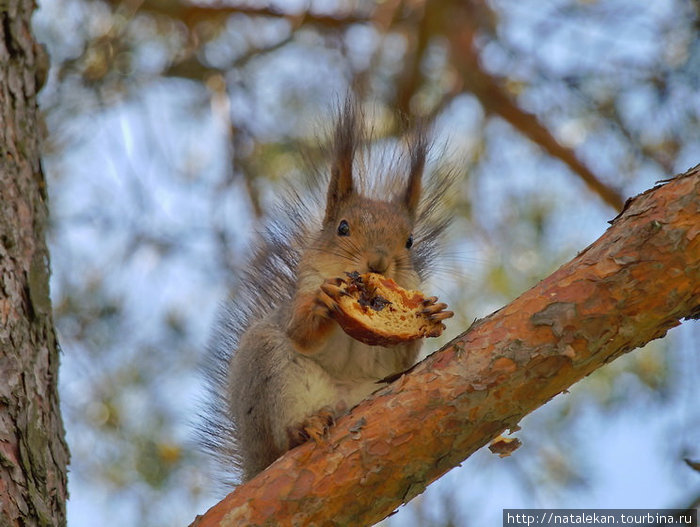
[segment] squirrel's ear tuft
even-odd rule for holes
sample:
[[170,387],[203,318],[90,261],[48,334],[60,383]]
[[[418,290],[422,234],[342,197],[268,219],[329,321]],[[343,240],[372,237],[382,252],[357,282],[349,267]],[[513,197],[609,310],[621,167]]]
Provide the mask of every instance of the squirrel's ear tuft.
[[409,141],[410,159],[410,170],[406,189],[403,198],[403,202],[412,218],[416,217],[421,196],[422,180],[428,148],[428,143],[426,127],[422,124],[419,124]]
[[340,111],[334,134],[330,181],[328,190],[324,223],[333,220],[341,203],[351,195],[354,189],[352,171],[353,163],[358,139],[357,104],[349,95]]

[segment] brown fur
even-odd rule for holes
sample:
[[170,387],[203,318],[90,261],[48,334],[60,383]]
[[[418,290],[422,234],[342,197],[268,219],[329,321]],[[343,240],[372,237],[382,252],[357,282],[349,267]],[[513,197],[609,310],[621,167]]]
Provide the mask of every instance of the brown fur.
[[[381,380],[409,368],[416,360],[420,344],[413,342],[387,348],[362,344],[344,333],[333,318],[335,301],[320,288],[336,287],[346,272],[375,272],[390,277],[405,289],[418,289],[436,258],[437,240],[447,224],[447,217],[438,210],[447,186],[444,181],[433,185],[427,198],[421,199],[427,144],[424,134],[412,140],[410,160],[402,178],[396,166],[388,167],[397,174],[389,179],[380,198],[367,196],[363,189],[370,186],[369,175],[355,166],[360,139],[359,114],[353,103],[346,103],[337,124],[325,203],[319,212],[297,195],[285,206],[286,222],[272,223],[251,258],[251,264],[242,279],[250,287],[239,304],[234,303],[223,315],[212,350],[209,368],[211,400],[202,429],[204,444],[221,462],[238,469],[244,482],[258,473],[283,453],[308,437],[318,440],[332,421],[380,386]],[[348,233],[341,236],[341,222],[347,225]],[[414,247],[406,247],[411,236]],[[432,306],[430,314],[440,315]],[[319,225],[313,217],[323,218]]]

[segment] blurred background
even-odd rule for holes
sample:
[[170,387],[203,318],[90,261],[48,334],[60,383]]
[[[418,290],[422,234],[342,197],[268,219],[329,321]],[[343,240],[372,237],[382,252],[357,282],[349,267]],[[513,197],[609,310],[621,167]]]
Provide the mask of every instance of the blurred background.
[[[459,314],[449,324],[449,338],[516,297],[601,235],[626,198],[700,162],[700,54],[698,2],[675,0],[437,0],[221,2],[165,0],[42,0],[34,20],[36,37],[50,50],[52,69],[40,99],[47,132],[43,154],[50,195],[53,303],[62,349],[61,400],[71,452],[68,513],[70,527],[139,525],[147,527],[186,525],[221,497],[193,443],[192,426],[203,391],[198,369],[219,304],[237,289],[236,273],[244,265],[251,236],[262,225],[282,183],[304,177],[299,153],[321,156],[334,106],[351,87],[362,101],[374,131],[374,148],[394,144],[399,128],[395,112],[434,121],[436,143],[430,166],[451,166],[461,175],[451,203],[456,215],[443,271],[433,287]],[[691,466],[700,456],[700,325],[687,322],[664,338],[601,369],[521,422],[523,447],[503,460],[483,449],[385,522],[388,526],[500,526],[502,507],[685,507],[700,503],[700,473]]]

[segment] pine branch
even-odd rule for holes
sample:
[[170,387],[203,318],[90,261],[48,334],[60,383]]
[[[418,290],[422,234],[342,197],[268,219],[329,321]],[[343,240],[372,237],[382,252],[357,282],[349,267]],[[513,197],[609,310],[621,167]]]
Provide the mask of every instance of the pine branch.
[[464,88],[474,94],[488,113],[501,117],[523,135],[551,156],[561,161],[595,193],[606,203],[617,211],[622,210],[623,200],[620,192],[601,179],[580,160],[573,149],[562,145],[537,116],[522,109],[513,99],[502,86],[502,81],[487,71],[481,63],[474,41],[479,29],[479,25],[474,23],[475,13],[474,8],[475,4],[458,2],[444,5],[452,7],[434,15],[440,17],[438,24],[444,30],[448,40],[454,65],[459,73]]
[[359,405],[331,429],[327,443],[319,445],[309,442],[287,453],[257,477],[237,489],[193,523],[191,527],[254,525],[369,525],[385,517],[400,505],[423,491],[425,487],[506,429],[514,429],[523,417],[598,368],[624,354],[662,336],[684,318],[700,317],[700,165],[630,200],[605,234],[571,261],[504,308],[473,324],[468,331]]
[[257,6],[243,4],[239,5],[217,2],[207,4],[190,2],[186,0],[171,2],[162,2],[155,0],[136,0],[132,1],[116,0],[104,0],[115,7],[123,6],[128,11],[137,11],[177,19],[189,28],[193,28],[199,23],[221,21],[232,15],[237,14],[255,17],[284,18],[290,20],[295,27],[307,24],[329,29],[346,27],[351,24],[367,22],[369,17],[365,15],[357,15],[353,13],[340,13],[336,16],[316,14],[308,10],[297,13],[289,13],[279,8],[265,5]]

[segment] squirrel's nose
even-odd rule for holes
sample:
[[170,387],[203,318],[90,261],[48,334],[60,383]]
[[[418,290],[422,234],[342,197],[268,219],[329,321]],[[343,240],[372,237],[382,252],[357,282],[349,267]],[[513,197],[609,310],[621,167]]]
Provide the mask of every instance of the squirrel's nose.
[[367,263],[368,271],[380,274],[384,274],[388,269],[390,264],[390,260],[388,256],[385,251],[381,250],[377,250],[368,256]]

